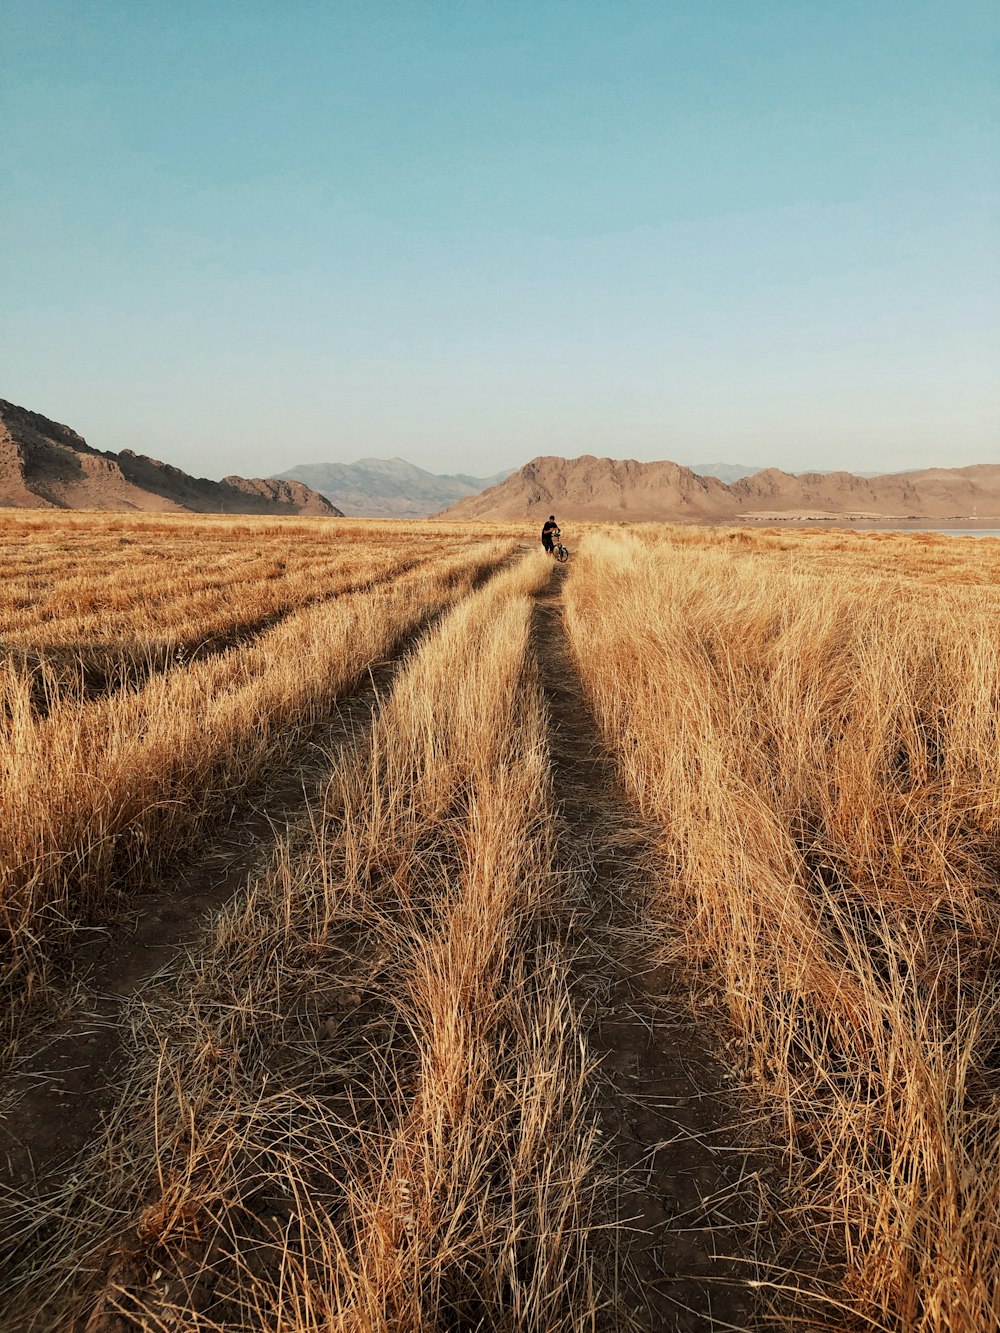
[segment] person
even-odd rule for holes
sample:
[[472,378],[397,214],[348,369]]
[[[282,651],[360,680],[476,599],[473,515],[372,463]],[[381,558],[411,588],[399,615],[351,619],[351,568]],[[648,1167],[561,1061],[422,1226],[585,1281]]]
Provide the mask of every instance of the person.
[[541,539],[544,551],[548,554],[552,555],[555,540],[560,536],[560,531],[556,522],[554,515],[550,515],[548,519],[543,526],[542,530]]

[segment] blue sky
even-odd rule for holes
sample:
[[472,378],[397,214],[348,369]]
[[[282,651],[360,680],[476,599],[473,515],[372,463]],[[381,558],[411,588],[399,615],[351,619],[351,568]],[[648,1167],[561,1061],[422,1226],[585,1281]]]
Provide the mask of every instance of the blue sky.
[[202,475],[270,473],[306,462],[397,454],[436,470],[489,473],[545,452],[875,471],[1000,460],[1000,10],[992,0],[605,0],[351,0],[170,0],[4,0],[0,124],[3,323],[0,395],[68,423],[99,448],[146,451]]

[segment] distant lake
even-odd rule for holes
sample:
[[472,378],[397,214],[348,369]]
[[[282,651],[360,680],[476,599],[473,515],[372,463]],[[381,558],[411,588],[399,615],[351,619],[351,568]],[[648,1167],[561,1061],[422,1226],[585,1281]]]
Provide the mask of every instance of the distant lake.
[[990,527],[972,527],[924,525],[914,523],[894,524],[890,521],[883,522],[861,521],[853,522],[836,520],[780,519],[770,518],[763,519],[742,520],[741,525],[751,528],[770,527],[831,532],[839,529],[860,532],[891,532],[900,534],[926,532],[949,536],[962,537],[967,536],[1000,538],[1000,528]]
[[992,528],[972,528],[921,526],[908,526],[904,528],[862,526],[849,525],[856,531],[882,531],[897,532],[901,534],[920,532],[929,532],[949,536],[967,536],[1000,538],[1000,529]]

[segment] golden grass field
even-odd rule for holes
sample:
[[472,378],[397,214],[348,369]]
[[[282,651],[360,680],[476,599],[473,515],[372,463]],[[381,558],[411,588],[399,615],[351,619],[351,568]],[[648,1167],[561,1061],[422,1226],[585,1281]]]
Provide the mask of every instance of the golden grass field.
[[997,1167],[1000,1144],[1000,941],[1000,543],[924,536],[715,533],[645,529],[590,538],[567,586],[568,614],[578,665],[632,799],[662,831],[662,897],[656,925],[670,956],[707,963],[738,1041],[747,1079],[774,1111],[779,1139],[787,1149],[791,1203],[847,1270],[841,1302],[874,1328],[986,1330],[1000,1321]]
[[[0,620],[9,644],[0,676],[0,715],[3,719],[0,846],[0,946],[9,1031],[46,981],[53,955],[74,929],[168,867],[206,828],[221,820],[266,765],[274,768],[336,697],[419,623],[461,597],[479,575],[510,553],[513,542],[484,535],[370,526],[340,535],[335,545],[321,520],[291,524],[119,518],[44,518],[4,519],[9,536],[0,565]],[[86,668],[98,661],[104,667],[97,687],[90,685]],[[55,610],[63,593],[69,618],[64,625]],[[97,591],[85,587],[93,564]],[[257,569],[264,587],[246,572]]]
[[[0,1104],[19,1126],[39,1089],[46,1040],[86,1027],[85,940],[99,928],[129,947],[121,920],[161,884],[210,851],[218,831],[255,800],[378,664],[400,658],[365,727],[328,751],[320,794],[264,848],[260,866],[163,970],[126,997],[115,1020],[116,1060],[94,1124],[72,1157],[45,1149],[46,1124],[34,1123],[34,1167],[3,1187],[0,1328],[29,1330],[517,1330],[776,1328],[980,1333],[1000,1325],[1000,943],[1000,542],[927,536],[606,525],[566,532],[573,557],[556,571],[517,525],[4,513],[0,518],[0,893],[6,1081]],[[629,1264],[617,1152],[598,1127],[609,1092],[591,1036],[601,1021],[578,942],[601,913],[553,769],[554,722],[540,667],[559,655],[568,696],[618,770],[622,827],[639,826],[654,852],[615,910],[637,919],[650,966],[663,963],[693,996],[687,1037],[722,1055],[717,1090],[781,1166],[776,1185],[737,1257],[755,1313],[736,1320],[732,1279],[702,1275],[713,1317],[650,1295]],[[539,596],[558,597],[565,640],[548,643],[533,630]],[[676,1038],[650,1031],[667,1058]]]

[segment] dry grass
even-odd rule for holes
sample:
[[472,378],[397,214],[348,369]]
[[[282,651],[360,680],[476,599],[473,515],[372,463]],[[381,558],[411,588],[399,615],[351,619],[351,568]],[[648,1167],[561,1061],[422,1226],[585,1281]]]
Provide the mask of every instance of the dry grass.
[[1000,543],[871,536],[649,530],[591,535],[573,566],[567,609],[580,670],[634,800],[663,829],[660,928],[667,948],[711,968],[742,1040],[746,1075],[774,1109],[803,1213],[829,1263],[843,1263],[843,1285],[822,1317],[824,1325],[978,1333],[1000,1322],[1000,1122],[1000,1006],[997,885],[1000,820]]
[[[607,1159],[594,1142],[593,1075],[568,979],[573,849],[558,847],[544,706],[528,636],[532,601],[552,567],[535,555],[479,584],[513,550],[515,533],[443,526],[26,515],[3,520],[27,540],[3,567],[10,648],[140,662],[140,641],[168,653],[101,692],[48,690],[10,653],[0,688],[0,881],[12,1030],[78,922],[105,919],[121,894],[141,890],[282,763],[362,672],[443,611],[408,658],[360,751],[337,756],[324,801],[260,877],[216,918],[200,946],[130,1008],[131,1046],[120,1103],[71,1176],[15,1208],[18,1251],[0,1320],[9,1329],[298,1330],[596,1329],[630,1317],[606,1308],[591,1266],[596,1189]],[[806,1326],[977,1333],[1000,1325],[1000,984],[1000,843],[1000,544],[917,537],[594,526],[569,565],[567,617],[579,671],[633,801],[661,835],[659,873],[648,900],[659,951],[685,962],[724,998],[742,1076],[764,1103],[787,1150],[790,1200],[830,1283],[826,1305],[800,1304]],[[89,541],[93,585],[106,600],[89,607],[75,569]],[[180,661],[174,647],[223,635],[201,659]],[[123,534],[139,551],[127,574],[113,574]],[[795,1289],[800,1277],[776,1271],[774,1286]]]
[[[528,650],[530,595],[549,575],[549,564],[534,555],[469,598],[428,635],[378,716],[366,752],[338,767],[314,824],[287,848],[272,872],[225,912],[177,992],[136,1017],[133,1078],[102,1149],[79,1180],[32,1217],[22,1281],[33,1290],[31,1327],[70,1326],[75,1313],[93,1308],[91,1330],[109,1328],[115,1312],[131,1327],[246,1330],[586,1329],[594,1327],[598,1305],[585,1248],[595,1179],[587,1061],[579,1041],[562,945],[565,885],[557,870],[543,704]],[[39,1235],[58,1264],[38,1270]]]
[[34,678],[38,702],[73,691],[87,693],[141,683],[148,674],[246,640],[299,608],[391,580],[427,561],[496,534],[454,525],[226,518],[14,513],[0,513],[0,655]]
[[[40,716],[31,680],[10,665],[0,670],[0,960],[3,966],[4,1036],[14,1038],[22,1020],[48,992],[52,959],[59,957],[81,923],[100,921],[114,911],[119,895],[146,887],[242,800],[251,783],[289,756],[370,664],[393,652],[416,626],[465,596],[477,579],[511,553],[513,543],[482,541],[423,558],[409,571],[358,592],[306,605],[242,645],[151,676],[137,687],[98,698],[53,698]],[[354,564],[362,572],[370,550],[355,542]],[[223,564],[231,548],[221,543],[218,553]]]

